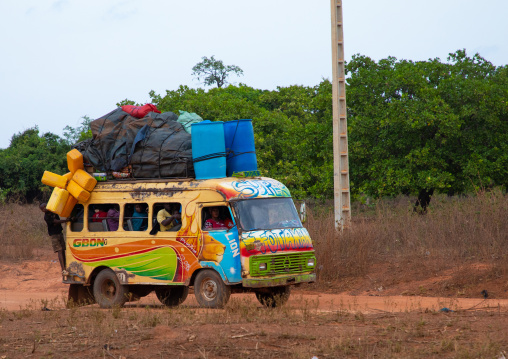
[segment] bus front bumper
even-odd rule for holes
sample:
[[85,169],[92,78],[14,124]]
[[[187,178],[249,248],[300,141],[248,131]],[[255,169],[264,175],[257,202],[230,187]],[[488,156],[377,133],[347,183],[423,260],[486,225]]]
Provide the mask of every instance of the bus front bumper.
[[316,273],[311,273],[309,274],[298,274],[281,276],[266,278],[268,277],[258,278],[245,278],[241,281],[244,287],[257,288],[267,287],[282,286],[300,283],[311,283],[316,281]]

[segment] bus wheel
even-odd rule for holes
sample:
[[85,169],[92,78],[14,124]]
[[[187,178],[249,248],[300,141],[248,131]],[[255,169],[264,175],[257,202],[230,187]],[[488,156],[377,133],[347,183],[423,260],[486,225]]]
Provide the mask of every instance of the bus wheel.
[[285,304],[288,300],[290,296],[290,286],[283,286],[279,287],[274,287],[270,288],[266,291],[260,291],[256,292],[256,297],[260,303],[267,307],[273,308],[275,307],[279,307]]
[[188,295],[189,291],[189,287],[184,285],[180,286],[166,286],[159,288],[155,290],[156,295],[160,302],[166,306],[170,307],[179,305],[185,301]]
[[115,273],[110,269],[103,269],[97,276],[94,281],[93,288],[94,298],[101,308],[111,308],[115,306],[123,306],[127,300],[128,288],[127,286],[121,285]]
[[223,308],[227,303],[231,293],[230,287],[225,284],[219,274],[213,270],[206,269],[198,273],[195,280],[194,287],[195,295],[198,302],[202,307],[213,308]]

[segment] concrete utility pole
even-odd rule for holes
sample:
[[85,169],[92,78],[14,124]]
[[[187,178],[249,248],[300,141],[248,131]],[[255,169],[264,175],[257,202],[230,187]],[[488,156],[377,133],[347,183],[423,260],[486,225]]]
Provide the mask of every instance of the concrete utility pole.
[[333,101],[333,141],[334,163],[334,201],[335,225],[336,229],[342,229],[348,226],[351,220],[350,201],[349,175],[348,156],[347,121],[345,76],[344,47],[342,5],[342,0],[331,0],[332,51]]

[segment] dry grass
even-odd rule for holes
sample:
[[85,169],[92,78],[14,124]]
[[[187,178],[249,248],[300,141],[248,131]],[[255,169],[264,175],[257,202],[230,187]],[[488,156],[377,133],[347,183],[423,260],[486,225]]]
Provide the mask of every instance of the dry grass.
[[411,204],[415,202],[406,197],[390,201],[381,201],[369,207],[357,207],[350,228],[342,232],[335,232],[333,224],[333,212],[331,208],[311,210],[306,225],[315,243],[319,268],[318,276],[323,282],[367,275],[376,265],[389,263],[395,268],[403,268],[405,272],[415,275],[429,276],[429,272],[436,273],[452,269],[457,281],[466,280],[473,274],[465,268],[474,268],[471,264],[480,263],[489,269],[489,276],[498,277],[505,276],[508,272],[508,197],[499,192],[490,192],[471,197],[457,197],[435,196],[426,215],[419,215],[414,212]]
[[38,248],[51,248],[51,243],[47,231],[47,227],[43,219],[44,215],[36,205],[6,204],[0,204],[0,244],[2,249],[0,252],[0,259],[5,260],[20,260],[33,258]]
[[[340,281],[347,282],[348,278],[356,278],[368,275],[379,265],[389,264],[391,268],[390,277],[394,280],[403,280],[405,276],[428,278],[430,272],[437,274],[451,270],[451,279],[442,285],[449,287],[463,287],[472,281],[504,277],[508,274],[508,197],[499,192],[494,191],[470,197],[458,197],[434,196],[427,214],[419,215],[413,212],[414,199],[406,197],[380,201],[370,206],[354,205],[353,220],[349,229],[342,232],[336,232],[333,223],[333,210],[330,205],[312,206],[305,224],[314,240],[318,261],[318,277],[321,282]],[[51,248],[42,214],[36,205],[7,204],[0,207],[0,242],[2,246],[0,260],[17,260],[33,258],[38,248]],[[480,272],[471,271],[475,264],[489,268]]]
[[[65,357],[82,358],[99,357],[132,358],[311,358],[315,356],[319,358],[357,357],[366,358],[424,358],[429,357],[459,358],[498,357],[507,350],[508,334],[504,329],[508,323],[507,313],[501,310],[445,313],[424,311],[415,307],[411,313],[371,313],[353,312],[338,304],[332,310],[322,311],[317,309],[316,303],[304,303],[298,308],[285,307],[273,309],[263,308],[251,301],[232,299],[224,310],[208,310],[185,306],[170,308],[153,305],[105,310],[92,306],[64,310],[59,303],[34,303],[18,311],[0,311],[0,347],[6,358],[31,357],[58,358]],[[41,307],[50,307],[52,311],[40,311]]]
[[[7,358],[30,357],[59,358],[63,357],[164,358],[334,358],[342,357],[413,358],[435,357],[454,358],[502,357],[508,355],[508,315],[503,307],[496,310],[468,310],[445,313],[413,308],[404,313],[381,312],[376,314],[354,310],[339,302],[328,310],[318,310],[318,303],[301,301],[299,307],[263,308],[255,301],[232,298],[224,310],[207,310],[185,305],[170,309],[155,304],[139,307],[132,306],[103,310],[95,306],[66,309],[64,301],[34,303],[17,311],[0,310],[0,356]],[[427,215],[413,214],[410,199],[402,198],[391,201],[383,201],[369,207],[357,207],[351,228],[341,233],[335,232],[330,207],[313,208],[306,225],[314,240],[318,258],[320,282],[335,281],[344,282],[351,278],[371,276],[378,266],[393,269],[385,280],[418,275],[426,279],[430,273],[450,271],[449,286],[463,286],[484,279],[486,274],[506,278],[508,249],[507,198],[500,193],[495,192],[467,198],[434,197]],[[1,258],[11,260],[32,258],[39,247],[50,248],[43,217],[37,206],[11,204],[1,207],[0,242],[2,246]],[[489,269],[475,277],[471,270],[474,266]]]

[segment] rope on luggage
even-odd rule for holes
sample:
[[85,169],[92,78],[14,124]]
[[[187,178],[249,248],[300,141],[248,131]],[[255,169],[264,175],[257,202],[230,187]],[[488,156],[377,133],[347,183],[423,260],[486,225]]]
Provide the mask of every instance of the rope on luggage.
[[226,157],[226,152],[215,152],[217,153],[213,153],[198,157],[192,160],[195,163],[199,162],[216,158]]
[[[245,154],[254,153],[255,155],[256,151],[252,151],[240,152],[236,152],[230,149],[226,153],[227,159],[228,159]],[[233,148],[237,132],[240,121],[237,121],[235,129],[232,140],[230,146],[232,148]]]
[[227,152],[227,159],[228,159],[245,154],[254,153],[255,155],[256,151],[238,152],[236,152],[231,150]]

